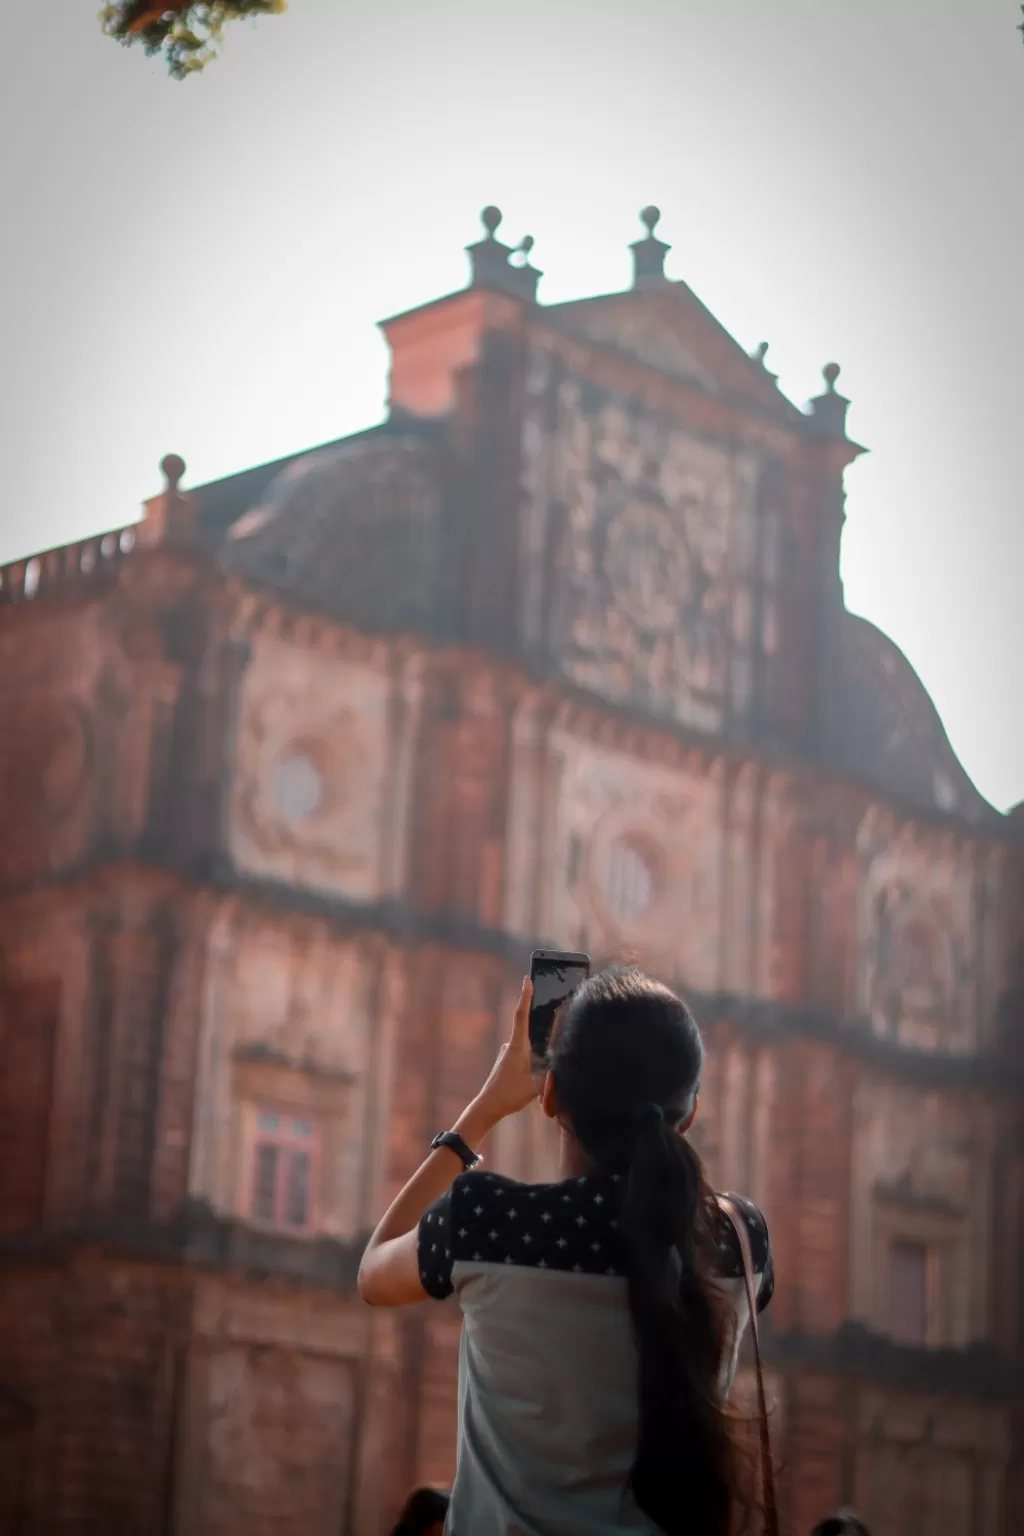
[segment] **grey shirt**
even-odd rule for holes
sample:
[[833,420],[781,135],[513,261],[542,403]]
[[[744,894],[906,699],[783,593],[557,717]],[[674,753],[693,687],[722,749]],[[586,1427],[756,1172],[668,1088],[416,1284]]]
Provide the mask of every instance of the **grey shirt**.
[[[456,1295],[463,1314],[460,1366],[458,1464],[446,1529],[448,1536],[594,1536],[620,1531],[655,1532],[632,1500],[628,1485],[636,1444],[637,1364],[628,1308],[624,1253],[617,1231],[618,1179],[596,1175],[544,1185],[526,1185],[485,1172],[464,1174],[421,1219],[418,1242],[422,1283],[436,1300]],[[713,1266],[738,1315],[733,1357],[723,1364],[721,1391],[727,1395],[748,1316],[739,1245],[724,1215],[714,1232]],[[764,1217],[750,1202],[732,1196],[745,1216],[751,1241],[759,1311],[768,1304],[774,1284],[770,1243]]]

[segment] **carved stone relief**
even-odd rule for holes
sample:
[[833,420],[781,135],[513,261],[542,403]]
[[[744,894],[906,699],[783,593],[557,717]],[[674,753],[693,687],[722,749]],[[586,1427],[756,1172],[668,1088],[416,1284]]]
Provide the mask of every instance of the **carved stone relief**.
[[241,868],[292,884],[307,885],[370,901],[381,896],[388,747],[388,678],[383,669],[351,662],[262,636],[256,642],[244,686],[233,791],[232,854]]
[[858,840],[861,864],[856,1011],[868,1016],[878,1034],[915,1048],[965,1051],[979,1048],[979,1004],[991,982],[979,973],[986,957],[975,953],[975,940],[980,930],[977,909],[979,887],[972,846],[956,846],[938,833],[914,827],[899,828],[889,819],[875,813],[867,817]]
[[528,642],[553,652],[563,671],[579,685],[712,732],[749,708],[753,635],[754,511],[759,465],[755,455],[696,438],[665,420],[636,412],[629,403],[574,377],[544,384],[544,362],[534,360],[524,434],[524,483],[528,497],[524,523],[524,627]]
[[722,860],[719,791],[712,779],[651,764],[556,731],[549,746],[562,764],[551,846],[541,856],[549,889],[549,908],[540,926],[597,955],[633,956],[669,979],[709,992],[716,987],[720,952],[720,884]]

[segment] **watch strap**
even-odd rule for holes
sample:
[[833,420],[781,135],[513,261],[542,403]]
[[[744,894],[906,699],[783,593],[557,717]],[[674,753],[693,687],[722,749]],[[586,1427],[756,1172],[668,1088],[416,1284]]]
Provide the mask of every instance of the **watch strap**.
[[431,1144],[431,1150],[436,1150],[442,1147],[446,1147],[455,1152],[468,1171],[482,1161],[480,1154],[473,1150],[458,1132],[449,1130],[443,1132],[436,1136]]

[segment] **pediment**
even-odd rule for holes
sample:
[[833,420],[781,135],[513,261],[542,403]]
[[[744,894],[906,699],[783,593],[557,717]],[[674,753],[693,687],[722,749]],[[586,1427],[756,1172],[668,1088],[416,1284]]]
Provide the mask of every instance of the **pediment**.
[[558,327],[599,346],[630,357],[709,394],[744,403],[788,421],[801,415],[779,390],[772,375],[759,360],[750,357],[683,282],[669,282],[656,286],[552,306],[544,311]]

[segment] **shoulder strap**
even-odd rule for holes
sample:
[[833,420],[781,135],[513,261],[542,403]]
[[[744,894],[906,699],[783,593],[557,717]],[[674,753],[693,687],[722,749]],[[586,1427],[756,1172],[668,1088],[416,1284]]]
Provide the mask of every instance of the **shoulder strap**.
[[753,1257],[744,1215],[727,1196],[716,1196],[718,1205],[729,1219],[738,1239],[741,1254],[753,1345],[758,1399],[761,1463],[765,1524],[765,1536],[779,1536],[779,1524],[769,1427],[760,1348],[757,1303],[754,1287]]

